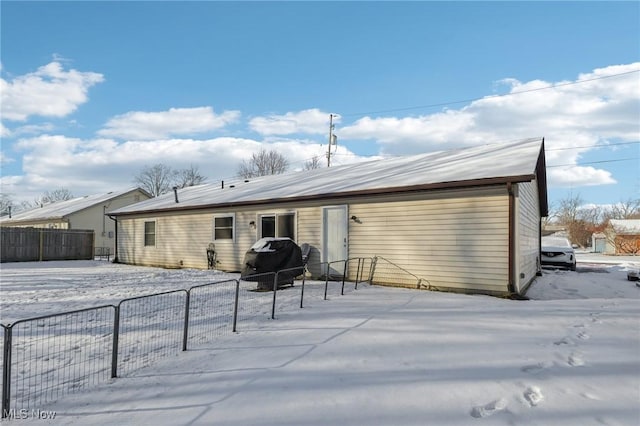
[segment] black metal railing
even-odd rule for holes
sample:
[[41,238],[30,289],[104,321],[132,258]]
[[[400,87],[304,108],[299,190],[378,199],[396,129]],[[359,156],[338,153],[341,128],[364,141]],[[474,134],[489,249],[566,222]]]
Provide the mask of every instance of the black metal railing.
[[[148,366],[160,358],[188,350],[192,346],[212,341],[216,337],[236,332],[239,322],[250,328],[252,322],[267,318],[275,319],[277,309],[302,308],[307,300],[328,300],[328,292],[344,294],[346,288],[356,290],[359,283],[372,281],[374,258],[354,258],[340,261],[314,264],[236,279],[228,279],[177,290],[128,298],[114,305],[105,305],[33,318],[22,319],[11,324],[0,324],[3,330],[0,351],[2,367],[2,418],[9,417],[11,413],[35,407],[53,401],[66,394],[91,387]],[[284,286],[281,278],[293,272],[300,274]],[[311,276],[309,270],[324,271],[323,281]],[[287,298],[281,296],[280,288],[292,291]],[[266,291],[257,282],[272,284]]]
[[421,289],[436,289],[427,279],[416,275],[407,269],[381,256],[377,256],[372,259],[370,274],[371,280],[371,284],[390,285]]

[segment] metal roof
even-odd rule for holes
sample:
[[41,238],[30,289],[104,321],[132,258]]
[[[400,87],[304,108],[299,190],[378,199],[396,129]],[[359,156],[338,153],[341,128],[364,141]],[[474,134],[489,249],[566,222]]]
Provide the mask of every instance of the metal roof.
[[57,201],[26,211],[13,214],[11,218],[7,216],[3,217],[0,221],[3,225],[24,222],[30,222],[48,220],[58,220],[66,218],[70,215],[99,204],[101,204],[131,192],[139,190],[147,194],[146,191],[139,188],[130,188],[122,191],[115,191],[104,194],[100,194],[85,196],[63,201]]
[[505,143],[495,144],[403,157],[396,157],[341,166],[267,176],[232,182],[198,185],[177,190],[178,203],[172,192],[109,212],[114,216],[131,214],[277,203],[305,200],[324,199],[467,186],[477,186],[495,183],[531,181],[536,178],[541,189],[541,209],[545,216],[547,207],[546,192],[546,177],[544,167],[544,139],[536,138]]

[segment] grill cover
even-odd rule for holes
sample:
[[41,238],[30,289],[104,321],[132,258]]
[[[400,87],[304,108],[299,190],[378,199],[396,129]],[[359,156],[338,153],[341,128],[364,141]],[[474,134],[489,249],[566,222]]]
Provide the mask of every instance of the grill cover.
[[303,263],[301,249],[294,241],[289,238],[262,238],[255,243],[245,254],[241,275],[241,279],[248,281],[254,281],[258,282],[258,290],[272,290],[273,286],[274,274],[262,275],[260,274],[273,273],[284,269],[297,268],[290,271],[282,272],[278,274],[278,287],[292,284],[295,277],[303,274]]

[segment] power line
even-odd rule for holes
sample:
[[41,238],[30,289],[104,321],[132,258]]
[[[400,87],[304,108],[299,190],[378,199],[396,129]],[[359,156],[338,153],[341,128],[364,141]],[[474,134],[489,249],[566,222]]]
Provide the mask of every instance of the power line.
[[[490,98],[497,98],[545,90],[574,85],[626,75],[640,72],[640,69],[620,73],[603,76],[577,81],[557,84],[549,86],[504,94],[492,95],[476,98],[471,98],[463,100],[445,102],[432,104],[384,110],[366,112],[342,114],[331,114],[330,119],[334,116],[341,117],[345,117],[403,111],[415,109],[423,109],[462,103],[467,103]],[[612,143],[604,145],[570,147],[564,148],[556,148],[546,149],[546,151],[557,151],[584,148],[597,148],[624,145],[640,144],[637,140],[636,142],[630,142]],[[547,168],[560,167],[573,167],[585,165],[614,162],[629,161],[635,158],[629,158],[627,159],[621,159],[600,161],[577,164],[571,164],[547,166]],[[329,155],[334,156],[358,156],[357,154],[343,154],[336,152],[330,154],[326,154],[329,162]],[[304,163],[312,159],[300,160],[292,164]],[[221,180],[238,178],[238,176],[221,178]],[[359,156],[360,158],[377,157],[374,155],[370,156]],[[331,139],[329,142],[329,150],[331,147]]]
[[607,160],[588,162],[577,164],[571,164],[553,165],[549,165],[545,166],[548,168],[561,167],[575,167],[587,165],[606,163],[608,163],[630,161],[634,160],[638,162],[639,158],[625,158],[623,159],[619,159]]
[[604,148],[614,146],[627,145],[640,144],[640,141],[636,141],[634,142],[622,142],[618,143],[600,144],[588,146],[578,146],[559,148],[545,148],[545,151],[555,151],[568,150],[584,148]]
[[580,84],[604,79],[616,77],[640,72],[640,69],[616,74],[607,75],[578,81],[556,84],[550,86],[525,90],[510,93],[493,95],[475,98],[471,98],[462,100],[415,106],[391,109],[365,112],[341,114],[340,117],[360,116],[383,113],[404,111],[416,109],[423,109],[432,108],[462,103],[467,103],[485,99],[505,97],[510,96],[539,91],[552,89],[567,86]]

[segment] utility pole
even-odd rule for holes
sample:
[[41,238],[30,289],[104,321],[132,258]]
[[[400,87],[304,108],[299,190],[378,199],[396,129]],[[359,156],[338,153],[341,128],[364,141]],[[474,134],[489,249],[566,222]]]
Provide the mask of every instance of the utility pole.
[[327,159],[327,167],[330,167],[331,157],[331,148],[332,144],[337,146],[337,137],[333,132],[335,125],[333,124],[333,120],[334,114],[330,114],[330,123],[328,150],[327,155],[326,153]]

